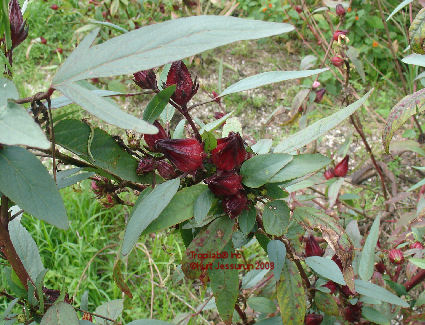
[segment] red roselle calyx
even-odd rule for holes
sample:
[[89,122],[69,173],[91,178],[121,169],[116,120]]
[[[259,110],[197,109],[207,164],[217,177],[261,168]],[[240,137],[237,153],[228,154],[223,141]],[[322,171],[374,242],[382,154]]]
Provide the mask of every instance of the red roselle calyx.
[[333,168],[329,168],[331,169],[326,170],[324,174],[324,176],[326,179],[327,180],[331,179],[335,177],[334,169]]
[[319,103],[321,102],[323,98],[325,93],[326,93],[326,89],[324,88],[322,88],[316,91],[316,96],[314,102]]
[[238,194],[224,198],[222,204],[223,202],[223,208],[224,210],[232,219],[237,217],[247,206],[248,200],[245,194],[240,192]]
[[53,10],[58,10],[59,8],[57,4],[53,4],[53,6],[52,4],[50,8]]
[[323,316],[319,314],[307,314],[305,317],[304,324],[307,325],[320,325],[323,320]]
[[412,243],[410,246],[411,249],[423,249],[424,247],[421,243],[417,241],[417,242]]
[[148,146],[151,151],[157,151],[155,145],[157,141],[163,139],[167,139],[168,137],[167,133],[166,132],[162,126],[158,121],[156,121],[152,124],[158,128],[158,130],[159,130],[157,134],[144,134],[144,139]]
[[236,195],[239,191],[243,189],[241,182],[243,177],[234,172],[225,172],[223,173],[214,175],[204,180],[205,183],[208,184],[209,189],[217,196],[227,196]]
[[196,81],[192,81],[191,75],[183,61],[175,61],[171,66],[168,74],[167,79],[165,86],[168,87],[172,85],[176,85],[176,90],[171,98],[178,104],[183,107],[187,106],[186,105],[197,92],[199,87],[199,85]]
[[154,171],[156,164],[154,159],[149,157],[145,157],[147,158],[142,158],[139,162],[136,172],[138,174],[142,174]]
[[337,290],[337,286],[336,283],[330,280],[331,281],[329,281],[324,285],[322,286],[328,288],[330,290],[330,294],[336,293],[334,292]]
[[163,160],[156,162],[156,168],[160,176],[167,180],[175,178],[177,175],[175,168],[169,163]]
[[385,266],[386,265],[382,262],[379,262],[375,264],[375,267],[376,271],[382,274],[384,274],[386,269]]
[[178,170],[185,172],[191,172],[196,170],[202,166],[202,162],[205,156],[202,144],[197,140],[193,138],[187,139],[162,139],[156,141],[156,148],[161,152],[175,165]]
[[222,98],[218,97],[219,96],[218,93],[217,93],[214,91],[212,91],[212,94],[214,101],[218,103],[219,104],[221,103],[221,99]]
[[344,59],[338,56],[335,56],[331,58],[331,62],[334,66],[339,67],[343,65],[344,63]]
[[333,39],[334,41],[338,41],[340,39],[346,38],[345,37],[348,33],[348,31],[346,30],[336,30],[333,35]]
[[342,4],[337,4],[336,9],[336,14],[341,17],[345,16],[346,12],[344,6],[343,8]]
[[305,252],[306,257],[317,256],[322,256],[324,253],[323,249],[321,248],[316,240],[313,235],[310,235],[307,239],[306,241]]
[[43,37],[41,35],[40,40],[41,44],[47,44],[47,40]]
[[350,156],[346,155],[343,160],[336,165],[334,169],[335,176],[340,177],[344,177],[347,175],[348,169],[348,165],[349,157]]
[[218,120],[219,119],[226,115],[225,113],[221,112],[215,112],[214,114],[214,118]]
[[228,171],[232,170],[240,166],[248,157],[247,153],[245,149],[243,141],[239,134],[239,133],[230,132],[228,137],[219,139],[217,141],[217,147],[211,151],[211,158],[212,162],[219,170]]
[[296,9],[297,13],[301,14],[299,13],[303,13],[301,12],[303,11],[301,6],[300,5],[296,5],[295,7],[295,11]]
[[389,252],[388,256],[391,263],[396,264],[400,264],[404,261],[404,257],[403,252],[399,249],[391,249]]
[[350,305],[344,309],[344,319],[350,322],[356,322],[360,321],[361,315],[362,304],[363,303],[359,302],[354,305]]
[[133,80],[140,88],[145,89],[149,89],[156,90],[158,89],[157,84],[155,72],[151,69],[149,70],[145,70],[137,72],[133,74],[134,78]]
[[11,0],[9,3],[9,12],[10,28],[12,44],[12,49],[16,47],[26,39],[28,35],[28,29],[22,15],[18,0]]

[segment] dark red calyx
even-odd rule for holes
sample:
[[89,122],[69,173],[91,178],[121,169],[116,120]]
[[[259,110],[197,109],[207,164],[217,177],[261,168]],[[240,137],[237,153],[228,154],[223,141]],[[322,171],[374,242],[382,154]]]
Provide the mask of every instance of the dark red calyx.
[[324,252],[325,251],[321,248],[316,240],[313,235],[311,235],[307,238],[305,248],[305,253],[306,257],[315,256],[323,256]]
[[385,273],[386,267],[385,269],[385,264],[383,262],[379,262],[375,264],[375,269],[378,273],[383,274]]
[[302,13],[302,11],[303,11],[301,6],[300,5],[296,5],[295,7],[295,11],[296,10],[298,14]]
[[16,47],[26,39],[28,35],[28,28],[23,18],[18,0],[11,0],[9,3],[9,14],[10,28],[12,44],[12,48]]
[[158,121],[156,121],[152,124],[157,127],[159,131],[155,134],[144,134],[144,139],[146,143],[151,151],[157,151],[155,145],[158,140],[164,139],[168,139],[168,136],[166,132],[162,126]]
[[41,35],[40,40],[41,44],[47,44],[47,40],[42,36]]
[[326,92],[326,89],[325,88],[321,88],[316,91],[316,96],[314,102],[319,103],[321,102]]
[[424,249],[424,246],[421,244],[423,243],[421,243],[417,241],[417,242],[412,243],[410,246],[411,249]]
[[234,172],[225,172],[220,174],[216,174],[204,180],[205,183],[208,184],[209,189],[217,196],[227,196],[236,195],[239,191],[243,189],[241,182],[243,177]]
[[212,162],[219,170],[228,171],[232,170],[240,166],[248,157],[247,153],[245,149],[244,144],[242,139],[238,133],[231,132],[228,137],[219,139],[217,141],[217,147],[211,151],[211,158]]
[[324,176],[326,179],[327,180],[331,179],[335,177],[334,169],[333,168],[329,168],[331,169],[326,170],[324,174]]
[[196,81],[192,81],[191,75],[183,61],[175,61],[171,66],[167,78],[167,80],[164,86],[168,87],[172,85],[176,85],[176,90],[172,97],[173,101],[181,106],[185,107],[186,105],[197,92],[199,87],[199,85]]
[[343,65],[344,63],[344,59],[339,56],[334,56],[331,58],[331,62],[335,67],[339,67]]
[[53,6],[52,4],[50,8],[53,10],[58,10],[59,8],[59,6],[57,4],[53,4]]
[[157,161],[156,168],[160,176],[166,180],[175,178],[177,175],[175,168],[169,163],[163,160]]
[[197,140],[193,138],[187,139],[163,139],[156,141],[156,146],[157,150],[163,153],[176,167],[178,169],[183,172],[192,172],[200,168],[202,164],[205,154],[203,149],[203,145]]
[[346,12],[345,8],[341,5],[343,4],[337,4],[336,9],[336,14],[341,17],[345,16]]
[[307,314],[305,317],[304,324],[307,325],[319,325],[321,324],[323,320],[323,316],[319,314]]
[[333,35],[333,39],[334,41],[338,41],[339,38],[343,38],[348,34],[348,30],[336,30]]
[[335,166],[334,170],[335,176],[340,177],[344,177],[347,175],[348,169],[349,156],[347,155],[346,155],[341,162],[340,162]]
[[240,192],[238,194],[231,196],[225,197],[223,200],[223,208],[224,210],[229,216],[232,219],[236,218],[247,206],[248,200],[245,194]]
[[391,249],[388,254],[388,257],[391,263],[396,264],[398,265],[403,263],[404,259],[404,257],[403,252],[399,249]]
[[143,174],[154,171],[156,165],[154,159],[149,157],[145,157],[140,160],[136,171],[137,174]]
[[363,303],[359,302],[358,303],[354,305],[350,305],[344,309],[344,318],[349,322],[356,322],[360,321],[361,316],[362,312],[362,304]]
[[337,284],[334,282],[330,280],[331,281],[329,281],[324,285],[322,286],[328,288],[330,290],[330,294],[336,293],[335,292],[337,289]]
[[137,72],[133,74],[134,78],[133,80],[140,88],[145,89],[157,90],[158,88],[157,86],[156,75],[153,69],[148,69],[150,70],[145,70]]
[[212,96],[216,103],[217,102],[219,104],[221,104],[221,99],[222,98],[218,97],[219,96],[218,93],[217,93],[214,91],[212,91]]

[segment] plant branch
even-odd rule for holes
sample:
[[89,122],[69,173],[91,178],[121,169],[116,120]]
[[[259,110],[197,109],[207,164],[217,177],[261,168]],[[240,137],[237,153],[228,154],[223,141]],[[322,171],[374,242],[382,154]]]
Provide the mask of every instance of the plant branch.
[[414,287],[425,279],[425,269],[420,269],[419,272],[408,281],[404,284],[406,291],[409,291]]
[[46,92],[39,92],[34,95],[33,96],[15,100],[13,101],[18,104],[22,104],[31,102],[45,100],[49,98],[50,98],[54,91],[54,89],[53,88],[49,88]]

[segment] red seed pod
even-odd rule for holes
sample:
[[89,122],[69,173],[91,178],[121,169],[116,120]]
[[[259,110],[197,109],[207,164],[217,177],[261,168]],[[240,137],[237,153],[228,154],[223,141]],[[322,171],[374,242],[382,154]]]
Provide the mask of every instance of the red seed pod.
[[336,293],[335,292],[337,289],[337,284],[334,282],[330,280],[331,281],[329,281],[324,285],[322,286],[328,288],[330,290],[330,294]]
[[47,40],[43,37],[41,35],[40,40],[41,44],[47,44]]
[[58,10],[59,8],[57,4],[53,4],[53,6],[52,4],[50,8],[53,10]]
[[177,174],[174,167],[169,163],[163,160],[162,160],[158,162],[157,161],[156,168],[161,177],[168,180],[168,179],[172,179],[176,177],[178,175]]
[[321,248],[316,240],[313,235],[311,235],[307,238],[306,242],[305,251],[305,255],[306,257],[317,256],[323,256],[324,252],[325,251]]
[[358,303],[354,305],[350,305],[344,309],[344,316],[345,320],[346,320],[353,323],[356,322],[360,321],[361,316],[362,312],[362,303],[360,302],[356,302]]
[[316,91],[316,96],[314,102],[319,103],[321,102],[323,98],[325,93],[326,93],[326,89],[324,88],[322,88]]
[[412,243],[410,246],[411,249],[424,249],[424,246],[421,244],[423,243],[421,243],[417,241],[417,242]]
[[167,139],[168,137],[167,133],[166,132],[162,126],[158,121],[156,121],[152,124],[157,127],[159,131],[155,134],[144,134],[144,139],[148,146],[151,151],[157,151],[155,145],[157,141],[163,139]]
[[327,180],[331,179],[335,177],[334,169],[333,168],[329,168],[331,169],[326,170],[324,174],[324,176],[326,179]]
[[19,4],[18,0],[10,0],[9,5],[9,14],[10,28],[12,44],[12,48],[16,47],[26,39],[28,35],[28,28],[23,18]]
[[307,314],[305,317],[304,324],[307,325],[319,325],[321,324],[323,320],[323,316],[319,314]]
[[404,260],[404,256],[402,251],[399,249],[391,249],[389,252],[388,256],[391,263],[396,264],[402,264]]
[[229,215],[229,217],[233,219],[237,217],[247,206],[248,200],[245,194],[241,193],[239,193],[233,196],[225,197],[222,202],[224,211]]
[[155,161],[154,159],[149,157],[145,157],[140,160],[137,168],[136,171],[137,174],[142,174],[146,173],[151,172],[155,169]]
[[205,183],[208,184],[209,189],[217,196],[227,196],[236,195],[239,191],[243,189],[241,182],[243,177],[234,172],[225,172],[220,174],[216,174],[204,180]]
[[344,63],[344,59],[338,56],[334,56],[331,58],[331,62],[334,66],[339,67],[343,65]]
[[348,34],[348,30],[336,30],[333,35],[333,39],[334,41],[338,41],[339,38],[342,38]]
[[134,78],[133,80],[140,88],[145,89],[149,89],[156,90],[158,89],[157,84],[156,77],[155,73],[153,69],[148,69],[150,70],[145,70],[137,72],[133,74]]
[[202,164],[205,154],[203,149],[203,145],[197,140],[193,138],[187,139],[161,139],[156,142],[156,148],[161,152],[175,165],[178,170],[185,172],[192,172],[200,168]]
[[336,14],[341,17],[345,16],[346,12],[345,8],[341,5],[343,4],[337,4],[336,9]]
[[348,169],[348,165],[349,157],[350,156],[346,155],[343,160],[336,165],[334,169],[335,176],[340,177],[344,177],[347,175]]
[[176,85],[176,90],[171,98],[178,104],[184,107],[198,91],[199,85],[196,81],[192,81],[191,75],[183,61],[176,61],[171,66],[167,78],[167,80],[164,86],[168,87],[172,85]]
[[295,7],[295,11],[296,10],[298,14],[302,13],[302,11],[303,11],[301,6],[300,5],[296,5]]
[[230,132],[228,137],[219,139],[217,141],[217,147],[211,151],[211,158],[212,162],[219,170],[228,171],[232,170],[240,166],[248,157],[247,153],[245,149],[243,141],[239,134],[239,133]]
[[62,54],[63,53],[63,49],[59,47],[59,48],[56,49],[56,52]]
[[386,265],[382,262],[379,262],[375,264],[375,270],[379,273],[384,274],[386,269],[385,266]]

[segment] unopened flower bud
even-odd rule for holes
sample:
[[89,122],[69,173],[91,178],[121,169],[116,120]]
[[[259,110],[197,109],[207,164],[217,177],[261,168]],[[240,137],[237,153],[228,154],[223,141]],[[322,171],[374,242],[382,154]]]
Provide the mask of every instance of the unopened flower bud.
[[345,16],[346,12],[345,8],[341,5],[343,4],[337,4],[336,9],[336,14],[341,17]]
[[361,316],[362,312],[362,303],[360,302],[358,302],[354,305],[350,305],[344,309],[344,316],[345,320],[352,323],[360,321]]
[[379,262],[375,264],[375,268],[378,273],[384,274],[386,269],[385,266],[383,262]]
[[248,158],[247,153],[245,149],[244,144],[242,139],[238,133],[230,132],[228,137],[219,139],[217,141],[217,147],[211,151],[211,159],[214,165],[220,170],[229,171],[238,167]]
[[115,199],[112,195],[108,193],[108,194],[100,199],[100,203],[106,208],[112,208],[116,203]]
[[326,93],[326,89],[324,88],[322,88],[316,91],[316,96],[314,102],[319,103],[321,102],[323,98],[325,93]]
[[53,10],[58,10],[59,8],[57,4],[53,4],[53,6],[52,4],[50,8]]
[[334,169],[335,176],[340,177],[344,177],[347,175],[348,169],[348,165],[349,157],[350,156],[346,155],[343,160],[336,165]]
[[191,75],[183,61],[177,61],[172,64],[168,73],[167,80],[165,86],[168,87],[172,85],[176,85],[176,89],[175,93],[171,97],[175,102],[181,106],[185,106],[198,91],[199,85],[196,81],[192,81]]
[[344,63],[344,59],[339,56],[334,56],[331,58],[331,62],[334,66],[339,67],[343,65]]
[[28,29],[22,15],[18,0],[10,0],[9,5],[9,14],[10,28],[12,44],[12,48],[16,47],[26,39],[28,35]]
[[41,44],[47,44],[47,39],[46,39],[42,36],[41,35],[40,40]]
[[399,249],[391,249],[389,252],[388,256],[391,263],[395,264],[399,264],[403,263],[404,259],[404,257],[403,252]]
[[153,69],[148,69],[150,70],[145,70],[137,72],[133,74],[134,78],[133,80],[140,88],[145,89],[157,90],[158,89],[157,84],[155,72],[154,73]]
[[324,174],[324,176],[326,179],[327,180],[331,179],[335,177],[334,169],[333,168],[329,168],[331,169],[326,170]]
[[177,174],[174,167],[169,163],[163,160],[162,160],[158,162],[157,161],[156,168],[161,177],[167,180],[175,178],[177,175]]
[[150,172],[152,172],[155,168],[155,161],[154,159],[149,157],[145,157],[140,160],[136,171],[137,174],[144,174]]
[[311,235],[307,238],[306,242],[305,251],[305,255],[306,257],[317,256],[322,256],[324,253],[323,249],[321,248],[316,240],[313,235]]
[[301,6],[300,5],[296,5],[295,7],[295,11],[296,10],[298,14],[302,13],[302,11],[303,11]]
[[320,87],[321,83],[320,82],[316,80],[316,81],[313,82],[312,87],[314,89],[318,89],[316,88]]
[[157,151],[155,145],[157,141],[163,139],[167,139],[168,137],[167,133],[166,132],[162,126],[158,121],[156,121],[152,124],[157,127],[159,131],[155,134],[144,134],[144,139],[146,143],[151,151]]
[[191,172],[196,170],[201,167],[205,154],[203,149],[203,145],[197,140],[193,138],[187,139],[164,139],[156,141],[156,148],[161,152],[175,165],[178,170],[185,172]]
[[307,314],[305,317],[304,324],[307,325],[319,325],[321,324],[323,320],[323,316],[319,314]]
[[209,189],[217,196],[227,196],[236,195],[239,191],[243,189],[241,182],[243,177],[234,172],[224,172],[219,175],[217,174],[210,177],[204,180],[205,183],[208,184]]
[[241,193],[239,193],[233,196],[225,197],[223,200],[223,208],[225,212],[229,215],[229,217],[233,219],[237,217],[247,206],[248,200],[245,194]]
[[333,39],[334,41],[338,41],[340,39],[344,38],[348,33],[348,31],[346,30],[336,30],[333,35]]
[[410,246],[411,249],[424,249],[424,247],[421,243],[417,241],[417,242],[412,243]]

